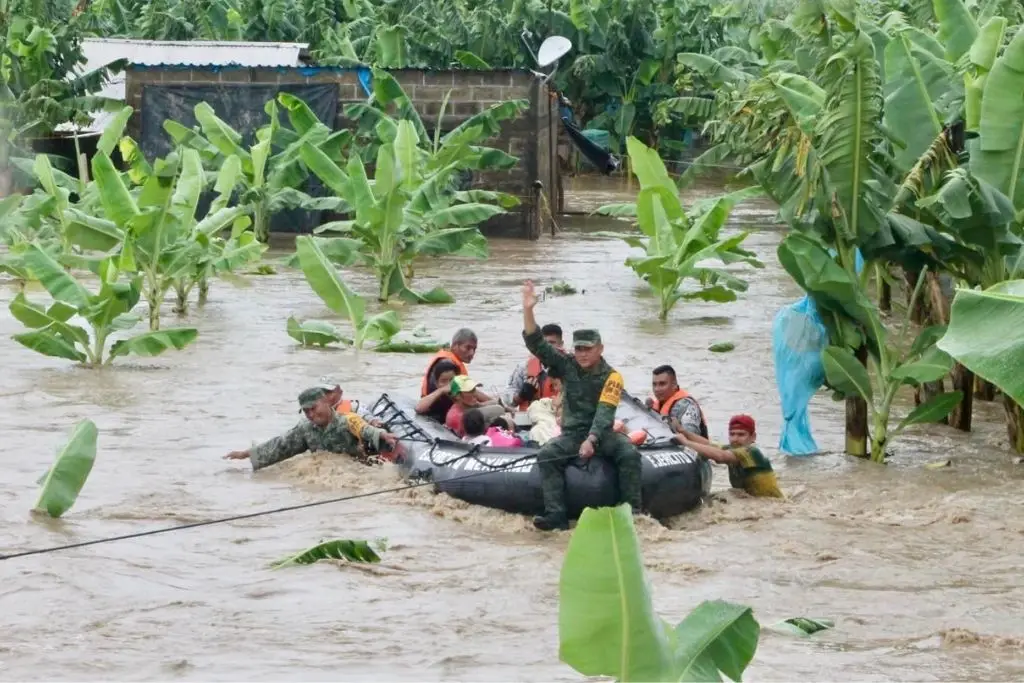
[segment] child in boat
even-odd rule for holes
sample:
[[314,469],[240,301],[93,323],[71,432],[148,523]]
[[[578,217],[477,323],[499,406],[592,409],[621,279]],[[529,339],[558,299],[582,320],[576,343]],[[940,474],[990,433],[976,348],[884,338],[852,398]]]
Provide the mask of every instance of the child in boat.
[[507,416],[497,416],[488,427],[483,411],[473,407],[465,412],[462,419],[462,423],[465,434],[463,440],[476,445],[500,447],[522,447],[522,440],[514,434],[515,426]]
[[756,436],[756,425],[754,419],[747,415],[736,415],[729,420],[729,448],[725,449],[718,447],[702,436],[686,431],[677,423],[673,425],[679,432],[674,438],[681,444],[691,448],[701,455],[717,463],[728,465],[731,487],[743,489],[752,496],[763,497],[785,498],[779,486],[770,461],[755,444]]

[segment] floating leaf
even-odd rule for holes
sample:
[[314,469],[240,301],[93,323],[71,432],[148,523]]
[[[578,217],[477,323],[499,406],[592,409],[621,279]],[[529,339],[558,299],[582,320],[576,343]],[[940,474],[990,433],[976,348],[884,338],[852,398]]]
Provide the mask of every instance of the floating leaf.
[[94,463],[97,451],[98,430],[91,420],[83,420],[76,425],[67,443],[58,453],[55,462],[41,481],[41,490],[35,509],[46,513],[57,519],[73,506],[90,473]]
[[735,349],[734,343],[730,342],[719,342],[715,343],[708,347],[708,351],[715,353],[722,353],[729,352]]
[[794,617],[771,625],[767,627],[768,629],[789,634],[804,637],[825,630],[834,628],[835,624],[834,620],[824,619],[819,619],[800,617]]
[[371,563],[380,562],[380,557],[366,540],[345,540],[339,539],[324,542],[290,557],[272,563],[272,568],[278,568],[298,564],[308,565],[324,559],[333,559],[346,560],[350,562]]

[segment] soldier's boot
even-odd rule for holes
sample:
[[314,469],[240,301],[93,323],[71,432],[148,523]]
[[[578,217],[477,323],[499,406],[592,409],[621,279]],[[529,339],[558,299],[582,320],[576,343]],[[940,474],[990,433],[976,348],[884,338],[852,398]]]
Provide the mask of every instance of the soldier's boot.
[[533,522],[535,528],[542,531],[567,530],[569,527],[568,517],[563,513],[556,512],[534,517]]

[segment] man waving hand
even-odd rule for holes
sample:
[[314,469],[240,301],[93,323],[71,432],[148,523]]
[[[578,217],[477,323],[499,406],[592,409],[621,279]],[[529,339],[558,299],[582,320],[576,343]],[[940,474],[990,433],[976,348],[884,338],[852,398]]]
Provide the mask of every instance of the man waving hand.
[[545,513],[533,519],[535,527],[541,530],[568,529],[568,517],[565,499],[565,471],[570,459],[577,455],[585,460],[596,455],[611,460],[618,470],[620,501],[630,503],[635,514],[641,511],[641,459],[638,451],[625,435],[613,431],[615,414],[623,388],[623,377],[602,358],[603,347],[599,331],[592,329],[575,330],[573,334],[573,356],[566,355],[546,341],[535,320],[534,309],[538,301],[532,282],[526,281],[523,290],[524,339],[527,349],[539,359],[553,377],[560,378],[563,384],[563,410],[561,435],[546,443],[537,454],[542,480]]

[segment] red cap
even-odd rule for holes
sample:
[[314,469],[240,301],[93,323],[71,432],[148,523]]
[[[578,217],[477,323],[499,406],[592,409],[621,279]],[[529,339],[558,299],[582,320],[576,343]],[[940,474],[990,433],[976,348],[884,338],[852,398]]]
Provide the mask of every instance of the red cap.
[[748,415],[742,414],[731,417],[729,423],[729,430],[737,429],[741,429],[751,434],[756,433],[756,427],[754,418]]

